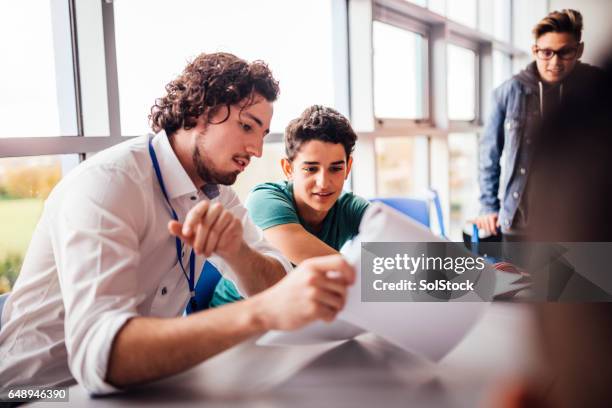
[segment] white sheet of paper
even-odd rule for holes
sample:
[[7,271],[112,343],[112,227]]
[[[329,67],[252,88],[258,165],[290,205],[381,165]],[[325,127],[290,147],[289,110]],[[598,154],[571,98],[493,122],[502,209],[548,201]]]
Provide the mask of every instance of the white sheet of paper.
[[306,345],[345,340],[351,339],[366,331],[362,328],[358,327],[342,320],[337,319],[329,323],[318,321],[312,323],[299,330],[291,332],[285,331],[271,331],[259,338],[256,344],[261,345],[275,345],[279,346],[290,345]]
[[[352,338],[359,334],[358,330],[367,330],[408,351],[422,355],[434,361],[439,360],[458,344],[479,319],[488,304],[475,297],[475,302],[370,302],[361,302],[361,281],[360,276],[361,242],[444,242],[443,239],[433,234],[429,229],[395,210],[380,203],[373,203],[365,213],[360,226],[360,234],[350,243],[342,249],[342,253],[355,268],[357,273],[356,283],[350,288],[346,306],[339,315],[335,324],[316,323],[294,332],[271,332],[258,344],[309,344],[326,341]],[[346,330],[346,323],[358,329],[354,331]],[[495,277],[491,273],[491,280],[493,285]]]

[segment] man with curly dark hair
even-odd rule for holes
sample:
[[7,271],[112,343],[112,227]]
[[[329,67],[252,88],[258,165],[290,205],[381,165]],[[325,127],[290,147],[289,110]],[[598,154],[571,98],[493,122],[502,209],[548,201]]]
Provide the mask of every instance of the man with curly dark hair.
[[[312,257],[336,254],[346,242],[358,234],[360,222],[369,204],[367,200],[342,190],[353,163],[352,153],[357,137],[348,119],[334,109],[318,105],[314,105],[307,108],[300,116],[289,123],[285,131],[285,146],[286,156],[281,163],[287,181],[276,183],[264,183],[255,187],[249,196],[246,205],[253,220],[264,232],[265,238],[276,247],[293,263],[297,265]],[[211,302],[213,307],[240,299],[240,295],[231,281],[222,279],[218,284]]]
[[[180,372],[248,338],[272,329],[292,330],[317,319],[332,320],[345,303],[346,288],[354,279],[354,271],[340,256],[311,259],[285,277],[290,265],[276,249],[267,243],[230,186],[253,158],[261,155],[264,136],[268,133],[279,86],[264,62],[249,63],[228,53],[198,55],[166,89],[166,95],[156,101],[149,118],[155,134],[133,139],[106,150],[82,163],[59,183],[49,197],[25,259],[22,271],[1,315],[0,348],[0,398],[3,390],[28,386],[55,387],[78,382],[93,394],[103,394]],[[226,307],[181,316],[188,302],[197,302],[194,291],[201,267],[208,258],[249,299]],[[342,272],[340,277],[326,273],[331,270]]]

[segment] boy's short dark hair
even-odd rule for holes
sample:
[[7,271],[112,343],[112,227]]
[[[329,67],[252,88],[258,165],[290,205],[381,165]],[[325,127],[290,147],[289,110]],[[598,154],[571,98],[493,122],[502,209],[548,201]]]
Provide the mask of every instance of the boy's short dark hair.
[[297,118],[290,121],[285,130],[285,150],[287,158],[292,161],[298,153],[301,146],[308,141],[315,140],[336,144],[342,144],[346,153],[347,161],[351,154],[357,139],[357,135],[352,128],[348,119],[337,111],[331,108],[319,105],[313,105],[304,110],[302,114]]
[[573,35],[578,43],[580,43],[582,34],[583,24],[583,18],[580,12],[572,9],[564,9],[560,11],[554,11],[550,13],[545,17],[533,28],[532,32],[536,40],[543,35],[550,32],[559,33],[569,33]]

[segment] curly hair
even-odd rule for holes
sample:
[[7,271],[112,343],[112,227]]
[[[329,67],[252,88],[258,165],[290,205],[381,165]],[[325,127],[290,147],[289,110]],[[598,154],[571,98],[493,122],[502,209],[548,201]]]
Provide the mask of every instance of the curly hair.
[[227,109],[227,116],[220,123],[224,122],[229,116],[229,107],[248,98],[243,109],[253,103],[256,94],[263,96],[268,102],[273,102],[277,99],[279,92],[278,82],[273,76],[268,66],[262,61],[254,61],[250,63],[229,53],[214,53],[208,54],[202,53],[189,63],[180,75],[165,86],[166,95],[156,100],[148,117],[151,127],[154,132],[165,130],[168,135],[173,135],[179,128],[190,129],[196,126],[198,117],[204,114],[206,121],[224,105]]
[[287,158],[291,161],[295,158],[301,146],[308,141],[315,140],[336,144],[342,144],[346,153],[347,160],[353,150],[357,139],[357,135],[352,128],[348,119],[337,111],[331,108],[319,105],[312,105],[304,110],[299,117],[290,121],[285,130],[285,151]]
[[572,9],[564,9],[560,11],[554,11],[550,13],[545,17],[533,28],[532,32],[536,40],[543,35],[550,32],[559,33],[569,33],[573,35],[578,43],[581,41],[583,26],[583,18],[580,12]]

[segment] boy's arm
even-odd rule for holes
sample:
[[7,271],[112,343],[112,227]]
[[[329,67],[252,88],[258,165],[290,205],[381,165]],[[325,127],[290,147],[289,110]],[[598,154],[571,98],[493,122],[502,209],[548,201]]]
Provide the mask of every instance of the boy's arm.
[[284,224],[269,228],[264,231],[264,235],[267,241],[279,249],[293,264],[298,265],[303,261],[310,258],[320,256],[338,254],[336,250],[319,239],[304,229],[302,225],[294,223]]

